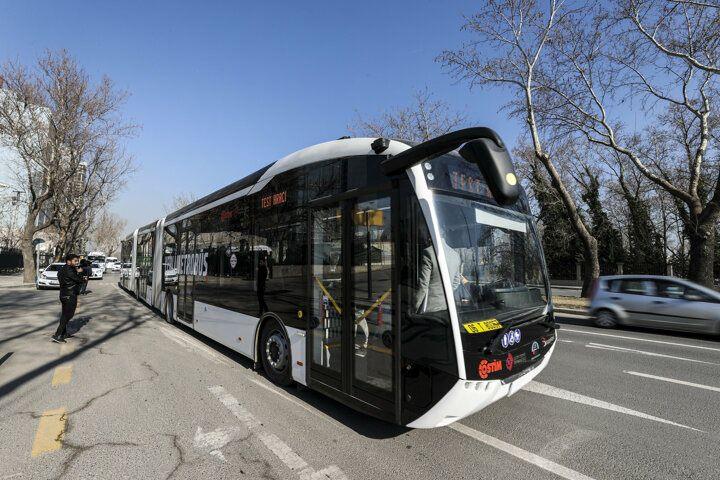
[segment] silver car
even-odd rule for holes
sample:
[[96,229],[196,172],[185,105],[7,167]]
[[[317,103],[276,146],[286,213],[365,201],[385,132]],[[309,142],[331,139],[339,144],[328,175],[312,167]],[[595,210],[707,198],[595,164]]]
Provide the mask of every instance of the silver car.
[[720,293],[686,280],[672,277],[643,275],[600,276],[591,295],[590,313],[598,326],[609,328],[619,324],[703,333],[720,334]]

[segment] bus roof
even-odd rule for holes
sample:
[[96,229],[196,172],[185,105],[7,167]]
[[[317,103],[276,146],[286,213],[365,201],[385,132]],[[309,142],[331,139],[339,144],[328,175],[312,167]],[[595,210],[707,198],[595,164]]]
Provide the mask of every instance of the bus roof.
[[[169,222],[225,197],[246,189],[248,194],[259,191],[277,175],[295,168],[332,159],[352,156],[377,155],[370,146],[378,137],[362,137],[360,138],[345,138],[317,144],[297,151],[274,162],[239,180],[209,194],[190,204],[170,213],[165,217],[165,221]],[[388,148],[380,154],[385,155],[396,155],[410,147],[410,142],[395,140],[390,140]],[[158,220],[139,228],[138,231],[145,231],[153,229]],[[125,239],[133,238],[132,232]]]

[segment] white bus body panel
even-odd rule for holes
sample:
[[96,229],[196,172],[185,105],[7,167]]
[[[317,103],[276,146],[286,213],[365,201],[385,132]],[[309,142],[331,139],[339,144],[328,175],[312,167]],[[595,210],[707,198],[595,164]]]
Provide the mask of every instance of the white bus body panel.
[[445,426],[480,411],[496,401],[515,393],[536,377],[547,365],[557,343],[556,341],[540,363],[527,373],[508,384],[503,384],[502,380],[480,381],[470,381],[460,379],[443,398],[426,413],[407,426],[413,428],[432,428]]
[[[193,329],[219,343],[255,361],[259,361],[255,356],[257,342],[261,341],[258,327],[261,319],[201,302],[194,301]],[[306,385],[305,331],[290,327],[285,327],[290,342],[292,365],[292,378],[299,383]],[[176,305],[176,296],[172,299]]]
[[254,360],[254,341],[259,319],[254,317],[200,302],[194,301],[194,329],[199,332],[231,349]]
[[301,384],[306,385],[306,371],[305,367],[306,363],[306,331],[290,327],[286,327],[289,338],[291,349],[292,373],[292,379]]

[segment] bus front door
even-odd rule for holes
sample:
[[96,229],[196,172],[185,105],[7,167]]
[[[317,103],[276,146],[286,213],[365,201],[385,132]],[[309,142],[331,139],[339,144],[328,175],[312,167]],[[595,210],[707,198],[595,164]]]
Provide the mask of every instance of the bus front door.
[[395,418],[395,351],[396,325],[393,304],[393,265],[394,261],[391,198],[385,194],[356,198],[314,208],[311,213],[311,246],[310,344],[311,359],[310,380],[313,386],[329,387],[344,398],[350,397],[358,405],[374,410],[375,416],[385,417],[391,420]]

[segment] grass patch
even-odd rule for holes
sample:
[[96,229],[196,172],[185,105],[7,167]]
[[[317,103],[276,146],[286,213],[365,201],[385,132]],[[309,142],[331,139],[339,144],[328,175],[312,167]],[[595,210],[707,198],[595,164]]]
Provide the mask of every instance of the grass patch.
[[553,296],[553,302],[554,306],[558,308],[587,309],[589,306],[589,300],[586,298],[575,297],[559,296]]

